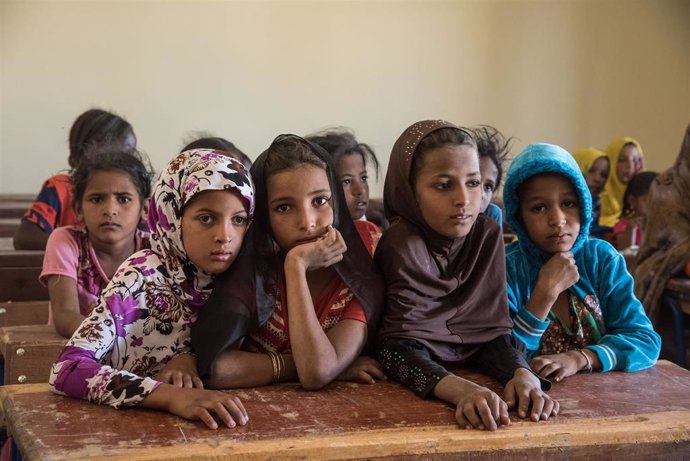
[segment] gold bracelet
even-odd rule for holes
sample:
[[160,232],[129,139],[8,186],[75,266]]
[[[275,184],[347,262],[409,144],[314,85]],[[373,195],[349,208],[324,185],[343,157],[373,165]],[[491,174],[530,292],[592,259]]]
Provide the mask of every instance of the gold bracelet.
[[267,354],[271,360],[272,370],[273,371],[272,382],[277,382],[279,374],[279,360],[276,355],[277,354],[273,351],[268,351]]
[[278,352],[276,352],[276,357],[278,360],[278,375],[276,381],[277,382],[279,382],[283,376],[285,368],[285,364],[283,356]]
[[590,373],[593,371],[591,361],[587,354],[585,353],[583,349],[578,349],[577,351],[584,356],[585,359],[587,363],[586,367],[584,369],[585,372]]

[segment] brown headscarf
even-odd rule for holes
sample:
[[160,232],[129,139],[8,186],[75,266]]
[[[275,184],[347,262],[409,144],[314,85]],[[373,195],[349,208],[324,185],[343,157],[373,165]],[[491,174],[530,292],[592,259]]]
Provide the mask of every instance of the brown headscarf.
[[384,274],[387,290],[387,304],[379,337],[399,337],[416,339],[430,349],[439,359],[447,361],[461,361],[473,354],[481,345],[511,332],[512,325],[507,304],[504,247],[500,228],[493,220],[480,214],[466,237],[451,239],[441,236],[428,226],[421,213],[411,184],[410,171],[420,142],[426,135],[443,128],[462,129],[447,121],[422,121],[412,125],[402,134],[393,147],[384,187],[384,204],[387,218],[394,222],[379,242],[375,257]]
[[637,264],[635,272],[635,294],[642,302],[651,320],[655,323],[659,312],[659,304],[668,279],[673,276],[682,272],[690,253],[690,125],[688,125],[677,160],[673,166],[658,176],[650,188],[643,241],[637,257]]

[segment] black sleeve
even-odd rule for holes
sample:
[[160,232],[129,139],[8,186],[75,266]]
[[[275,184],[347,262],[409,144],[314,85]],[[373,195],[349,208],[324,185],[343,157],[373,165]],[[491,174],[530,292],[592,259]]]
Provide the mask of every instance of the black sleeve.
[[504,386],[511,380],[515,372],[519,368],[525,368],[536,375],[541,383],[542,390],[546,391],[550,389],[551,385],[550,381],[543,379],[531,370],[526,358],[526,349],[524,344],[519,340],[510,334],[504,334],[487,343],[472,356],[472,360],[488,375],[499,381]]
[[383,340],[376,348],[376,357],[388,377],[408,387],[421,397],[426,399],[440,380],[451,373],[442,366],[433,360],[427,348],[413,339],[390,337]]

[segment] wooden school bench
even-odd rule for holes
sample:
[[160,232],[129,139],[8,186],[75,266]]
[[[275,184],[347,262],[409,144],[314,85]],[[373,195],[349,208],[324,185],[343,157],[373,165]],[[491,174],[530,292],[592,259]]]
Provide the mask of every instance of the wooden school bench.
[[44,251],[4,250],[0,252],[0,302],[13,301],[24,301],[45,300],[49,299],[47,288],[39,282],[38,277],[42,269]]
[[4,362],[4,384],[19,384],[42,383],[48,382],[50,374],[50,368],[64,348],[67,340],[56,332],[53,325],[25,325],[0,328],[0,353]]
[[[690,458],[690,372],[664,360],[653,368],[637,373],[578,374],[554,385],[551,394],[561,402],[561,414],[549,420],[535,423],[513,419],[513,425],[491,432],[457,429],[453,407],[434,399],[423,400],[394,382],[378,382],[373,385],[337,382],[320,391],[309,392],[292,383],[234,391],[241,397],[250,417],[248,426],[208,430],[202,423],[189,421],[161,412],[132,408],[118,410],[52,394],[46,384],[0,387],[0,399],[7,425],[25,460],[72,460],[79,459],[162,460],[359,459],[492,460],[592,459],[661,460]],[[496,383],[476,373],[465,372],[461,374],[498,390]]]

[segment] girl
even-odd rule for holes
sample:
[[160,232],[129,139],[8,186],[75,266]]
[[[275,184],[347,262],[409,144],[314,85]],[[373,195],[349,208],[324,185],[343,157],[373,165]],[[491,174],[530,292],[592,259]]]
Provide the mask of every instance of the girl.
[[613,227],[619,218],[623,205],[622,199],[627,184],[632,178],[636,174],[643,170],[643,152],[639,143],[634,138],[624,137],[610,143],[605,150],[610,163],[610,167],[612,171],[608,178],[604,190],[601,194],[601,214],[599,222],[603,226]]
[[580,371],[639,370],[653,366],[659,354],[660,341],[642,307],[633,293],[633,279],[627,271],[624,259],[607,241],[589,238],[588,231],[591,220],[591,195],[577,164],[568,152],[558,146],[547,144],[530,144],[510,165],[504,189],[505,217],[519,239],[506,248],[508,301],[514,320],[513,332],[536,358],[531,361],[532,368],[543,377],[552,377],[559,381]]
[[87,149],[103,144],[116,144],[124,151],[131,152],[136,148],[136,137],[131,125],[124,119],[112,113],[97,109],[91,109],[80,115],[72,125],[69,136],[69,144],[70,154],[68,159],[71,170],[66,174],[59,174],[51,177],[44,184],[35,201],[24,215],[13,241],[15,249],[30,250],[44,250],[50,233],[59,226],[78,224],[78,219],[72,207],[73,199],[71,175],[79,165]]
[[362,358],[349,368],[362,350],[374,327],[383,294],[381,277],[371,258],[376,231],[375,226],[361,220],[353,224],[329,155],[320,147],[294,135],[280,135],[255,162],[251,172],[256,182],[257,204],[256,217],[237,263],[219,278],[213,293],[192,330],[192,344],[199,357],[199,372],[209,387],[220,388],[260,386],[278,381],[298,379],[305,389],[319,389],[335,379],[360,379],[371,383],[374,377],[383,378],[381,371],[372,359]]
[[374,152],[367,144],[359,143],[353,133],[343,128],[339,128],[310,136],[306,138],[321,147],[332,156],[335,166],[335,170],[344,190],[348,208],[353,220],[366,220],[366,213],[369,203],[369,177],[367,169],[367,160],[373,165],[378,177],[379,163]]
[[150,193],[150,173],[144,165],[138,153],[125,151],[119,145],[96,148],[85,156],[71,178],[74,193],[73,206],[80,222],[79,226],[62,226],[51,233],[47,244],[40,281],[48,287],[51,302],[49,320],[61,336],[70,337],[95,305],[100,294],[117,269],[131,254],[148,246],[148,233],[138,230],[137,226],[143,214],[144,204]]
[[503,165],[509,153],[510,145],[512,138],[505,139],[501,133],[496,129],[490,126],[480,126],[472,129],[472,133],[475,139],[479,156],[479,160],[482,186],[482,193],[480,211],[493,219],[502,227],[503,222],[501,209],[498,205],[491,203],[492,198],[500,186],[503,172]]
[[609,176],[609,160],[606,154],[592,147],[575,150],[572,154],[579,166],[581,171],[585,178],[592,200],[592,224],[590,228],[590,234],[594,237],[601,238],[610,233],[612,229],[606,226],[601,226],[599,223],[601,212],[601,201],[600,197]]
[[[394,145],[384,187],[384,199],[387,218],[395,220],[378,245],[375,259],[383,271],[387,289],[387,304],[383,319],[377,356],[387,376],[401,382],[423,397],[433,395],[456,406],[456,420],[461,427],[494,430],[501,425],[509,424],[508,407],[518,404],[520,418],[531,414],[532,420],[546,419],[558,413],[559,405],[540,390],[550,385],[531,372],[524,356],[522,345],[510,336],[511,324],[505,294],[503,243],[501,232],[496,222],[480,213],[482,185],[476,145],[469,132],[445,121],[423,121],[414,124],[403,133]],[[459,377],[446,369],[469,363],[476,364],[505,385],[505,402],[491,390]]]
[[218,428],[212,412],[229,427],[246,424],[247,415],[240,401],[224,393],[203,390],[196,371],[195,357],[190,352],[190,329],[210,292],[214,276],[223,272],[234,262],[253,212],[253,191],[249,175],[240,162],[210,150],[193,150],[178,155],[168,166],[154,185],[148,216],[152,232],[151,249],[137,252],[124,262],[101,295],[99,302],[71,339],[51,370],[50,384],[54,392],[116,407],[140,405],[147,408],[163,409],[186,419],[200,419],[210,428]]
[[623,207],[619,220],[613,228],[612,235],[612,242],[616,248],[620,251],[637,246],[639,247],[641,243],[643,235],[642,231],[644,226],[647,210],[648,197],[651,185],[658,175],[656,172],[641,172],[634,176],[629,182],[623,197]]

